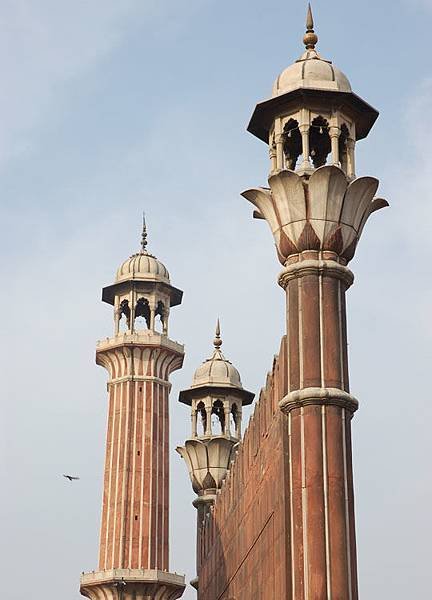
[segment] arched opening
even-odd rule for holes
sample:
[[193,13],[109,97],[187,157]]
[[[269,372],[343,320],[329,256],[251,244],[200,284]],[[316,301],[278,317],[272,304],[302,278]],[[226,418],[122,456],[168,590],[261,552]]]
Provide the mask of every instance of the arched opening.
[[166,316],[165,309],[164,305],[162,301],[158,301],[156,308],[155,315],[155,330],[160,331],[158,332],[163,332],[165,328],[165,320]]
[[121,301],[119,306],[117,310],[117,315],[119,327],[119,330],[124,332],[130,329],[130,319],[131,313],[128,300],[125,299]]
[[315,169],[326,164],[327,158],[331,151],[331,141],[329,133],[329,125],[326,119],[321,116],[318,116],[312,121],[309,132],[310,155]]
[[197,435],[202,436],[206,434],[207,426],[207,415],[204,403],[200,401],[197,406],[196,412],[197,428]]
[[141,329],[150,328],[150,311],[149,302],[146,298],[142,297],[138,299],[135,309],[135,325],[137,329]]
[[349,136],[349,132],[348,128],[346,124],[342,124],[340,133],[339,142],[339,158],[341,165],[342,170],[346,173],[348,168],[348,147],[347,143]]
[[295,170],[297,162],[302,153],[302,138],[299,130],[299,126],[297,121],[291,118],[284,126],[283,137],[283,149],[287,168],[291,170]]
[[225,415],[224,408],[223,404],[221,400],[216,400],[213,404],[211,413],[211,417],[212,433],[215,435],[223,435],[225,432]]
[[230,413],[230,430],[232,435],[236,435],[238,430],[238,409],[236,404],[233,404]]

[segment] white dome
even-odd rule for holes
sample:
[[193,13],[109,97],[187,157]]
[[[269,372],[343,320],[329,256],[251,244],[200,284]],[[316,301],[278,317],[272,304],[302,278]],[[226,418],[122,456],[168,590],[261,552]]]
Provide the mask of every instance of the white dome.
[[195,372],[192,382],[191,388],[199,387],[208,385],[218,387],[233,387],[242,389],[242,385],[239,372],[229,361],[225,359],[219,348],[214,350],[213,356],[205,361]]
[[125,261],[122,264],[118,269],[116,275],[116,283],[124,281],[133,280],[158,281],[169,283],[169,273],[165,266],[153,256],[144,251],[133,255]]
[[273,97],[299,89],[313,89],[346,92],[352,92],[350,83],[347,77],[329,61],[322,59],[314,49],[308,49],[298,61],[288,67],[279,75],[274,84],[272,95]]

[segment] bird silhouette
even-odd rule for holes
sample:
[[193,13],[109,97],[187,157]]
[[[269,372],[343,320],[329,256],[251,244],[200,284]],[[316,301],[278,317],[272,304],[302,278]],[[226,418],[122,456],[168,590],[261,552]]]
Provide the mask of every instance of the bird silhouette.
[[70,481],[79,480],[80,478],[76,476],[66,475],[68,474],[63,474],[63,478],[64,477]]

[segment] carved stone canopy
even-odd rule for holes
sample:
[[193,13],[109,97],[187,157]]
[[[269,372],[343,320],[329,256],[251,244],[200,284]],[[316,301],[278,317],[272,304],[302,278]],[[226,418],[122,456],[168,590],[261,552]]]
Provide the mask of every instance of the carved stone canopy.
[[302,177],[293,171],[288,170],[280,171],[269,178],[270,188],[255,188],[242,193],[259,211],[254,215],[267,221],[272,231],[279,260],[284,266],[289,256],[308,250],[329,251],[334,252],[348,263],[353,257],[364,226],[369,216],[375,211],[389,205],[385,199],[375,197],[379,182],[374,177],[360,177],[351,182],[339,167],[333,165],[317,168],[309,178]]

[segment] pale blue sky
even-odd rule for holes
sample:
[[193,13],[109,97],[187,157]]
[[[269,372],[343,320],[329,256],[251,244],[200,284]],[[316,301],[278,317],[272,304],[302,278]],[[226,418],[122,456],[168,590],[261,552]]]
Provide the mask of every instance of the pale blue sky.
[[[24,600],[30,585],[35,599],[78,598],[79,572],[96,568],[106,416],[106,373],[94,364],[94,342],[112,332],[112,312],[100,302],[101,287],[112,282],[117,265],[138,248],[141,210],[148,212],[149,247],[168,267],[174,284],[184,290],[184,304],[171,312],[171,337],[185,343],[187,356],[183,370],[174,375],[171,398],[172,452],[172,502],[171,569],[194,577],[195,512],[191,505],[193,495],[184,465],[173,450],[189,433],[189,413],[177,402],[178,390],[188,386],[194,370],[209,353],[216,316],[221,316],[225,353],[240,370],[245,387],[258,393],[284,330],[284,298],[275,281],[279,267],[266,223],[252,220],[250,206],[239,195],[244,188],[265,184],[268,170],[267,147],[244,131],[256,101],[268,98],[274,77],[301,54],[306,2],[242,0],[121,0],[4,0],[0,5],[0,211],[3,290],[1,312],[3,385],[0,436],[2,491],[0,498],[2,591],[7,600]],[[431,0],[331,1],[316,0],[313,5],[320,52],[348,75],[355,91],[382,112],[370,136],[357,147],[358,174],[381,178],[380,192],[392,205],[369,220],[352,267],[357,279],[348,296],[351,382],[361,406],[354,420],[354,451],[361,597],[372,600],[428,597],[432,488],[429,459],[431,406],[428,374],[431,363],[431,244],[432,78],[428,37],[432,12]],[[78,473],[82,480],[71,486],[59,476],[64,472]],[[190,600],[196,596],[190,588],[183,598]]]

